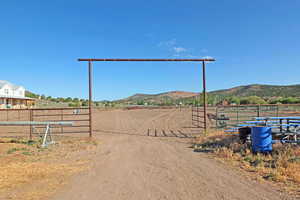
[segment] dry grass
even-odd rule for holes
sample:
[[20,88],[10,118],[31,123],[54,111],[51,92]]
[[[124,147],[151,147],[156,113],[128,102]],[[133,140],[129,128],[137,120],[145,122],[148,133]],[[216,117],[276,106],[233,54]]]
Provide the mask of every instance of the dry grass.
[[300,197],[300,145],[290,145],[286,144],[284,145],[278,144],[274,145],[272,154],[267,155],[259,154],[252,154],[249,145],[239,143],[239,138],[235,135],[226,135],[222,132],[214,132],[206,136],[201,136],[197,138],[195,146],[195,151],[204,152],[210,152],[218,158],[242,169],[257,175],[258,180],[265,180],[270,181],[280,186],[284,190],[294,194]]
[[[46,149],[40,148],[40,142],[36,140],[29,141],[21,138],[17,139],[13,138],[0,139],[0,199],[36,200],[43,199],[54,193],[59,188],[66,183],[69,177],[88,168],[89,160],[89,156],[92,150],[96,148],[98,143],[96,140],[79,138],[72,138],[60,138],[60,140],[57,144],[53,145]],[[86,153],[86,156],[81,156],[79,155]]]

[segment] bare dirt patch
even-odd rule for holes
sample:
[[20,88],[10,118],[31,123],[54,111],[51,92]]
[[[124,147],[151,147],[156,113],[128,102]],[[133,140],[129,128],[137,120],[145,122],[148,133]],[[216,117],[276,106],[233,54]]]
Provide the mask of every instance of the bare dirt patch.
[[27,140],[23,138],[0,138],[0,199],[37,200],[46,198],[56,192],[56,190],[66,183],[69,177],[84,170],[88,169],[90,156],[86,156],[86,158],[80,157],[76,157],[80,154],[84,153],[88,155],[96,149],[97,141],[81,138],[75,138],[69,137],[67,138],[60,138],[57,144],[52,145],[47,148],[41,148],[39,140]]
[[[256,199],[294,199],[267,182],[261,182],[248,178],[238,170],[213,159],[206,153],[193,152],[193,137],[200,133],[200,129],[191,128],[191,115],[190,110],[140,110],[118,110],[98,112],[94,115],[95,137],[102,141],[101,146],[95,154],[90,169],[72,178],[71,183],[66,185],[50,199],[57,200],[83,200],[94,199],[109,200],[120,199],[129,200],[151,199],[190,200],[206,199],[210,200],[221,199],[237,199],[241,200]],[[146,134],[150,128],[152,134]],[[156,129],[157,135],[153,134]]]

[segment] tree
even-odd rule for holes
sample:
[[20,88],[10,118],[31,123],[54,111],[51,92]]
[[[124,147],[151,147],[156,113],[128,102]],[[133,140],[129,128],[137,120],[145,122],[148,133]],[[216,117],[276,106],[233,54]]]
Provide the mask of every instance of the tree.
[[89,105],[88,101],[84,101],[80,104],[83,106],[88,106]]
[[240,103],[241,104],[266,104],[266,101],[260,97],[256,96],[248,96],[250,97],[245,97],[241,98]]
[[137,103],[137,105],[144,105],[144,100],[138,100]]
[[71,102],[72,100],[72,98],[70,97],[67,98],[63,101],[67,102]]
[[278,98],[273,99],[275,98],[271,99],[269,99],[268,103],[271,104],[281,104],[282,98],[280,97]]
[[80,107],[80,103],[78,102],[71,102],[67,105],[70,107]]
[[282,98],[281,101],[282,104],[291,104],[300,103],[300,100],[298,98],[292,97],[288,97],[286,98]]
[[230,104],[235,104],[239,105],[241,100],[239,100],[241,99],[236,96],[231,96],[233,97],[229,97],[228,100]]

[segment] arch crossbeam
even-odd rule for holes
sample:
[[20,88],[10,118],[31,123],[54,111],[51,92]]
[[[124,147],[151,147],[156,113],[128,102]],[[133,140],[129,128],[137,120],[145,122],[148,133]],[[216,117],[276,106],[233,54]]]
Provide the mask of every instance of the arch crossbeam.
[[204,120],[204,130],[206,133],[207,129],[207,116],[206,112],[207,108],[206,95],[206,87],[205,66],[205,62],[213,62],[216,60],[212,58],[194,59],[124,59],[104,58],[79,58],[78,61],[81,62],[88,62],[89,76],[89,115],[90,129],[89,134],[91,138],[92,134],[92,85],[92,62],[128,62],[126,61],[133,62],[202,62],[202,66],[203,92],[203,106],[204,110],[203,114]]

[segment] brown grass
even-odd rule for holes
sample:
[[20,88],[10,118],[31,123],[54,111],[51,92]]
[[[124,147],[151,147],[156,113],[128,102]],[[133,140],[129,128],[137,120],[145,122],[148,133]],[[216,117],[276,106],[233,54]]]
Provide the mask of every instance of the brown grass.
[[284,144],[286,145],[277,144],[273,146],[273,153],[269,155],[257,154],[256,155],[251,153],[249,144],[241,144],[237,135],[226,135],[222,132],[211,132],[208,136],[201,136],[196,139],[195,151],[204,152],[210,152],[218,158],[242,169],[255,175],[258,180],[267,180],[278,185],[284,190],[293,193],[300,197],[300,146],[298,145]]
[[57,144],[50,146],[46,149],[40,148],[40,142],[36,140],[31,141],[20,138],[18,139],[12,138],[0,139],[0,199],[13,199],[36,200],[45,198],[54,193],[54,192],[68,181],[69,177],[88,168],[89,160],[89,156],[82,158],[77,154],[87,151],[87,155],[93,150],[95,149],[98,143],[96,140],[79,138],[72,138],[60,138],[60,140]]

